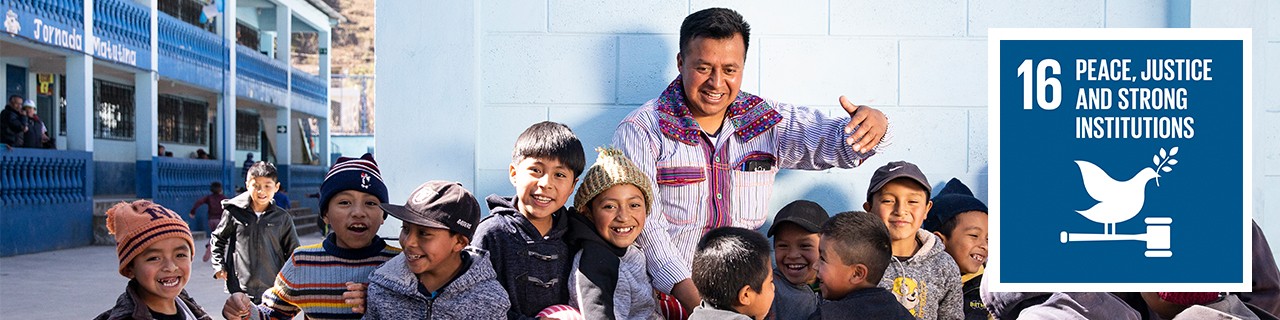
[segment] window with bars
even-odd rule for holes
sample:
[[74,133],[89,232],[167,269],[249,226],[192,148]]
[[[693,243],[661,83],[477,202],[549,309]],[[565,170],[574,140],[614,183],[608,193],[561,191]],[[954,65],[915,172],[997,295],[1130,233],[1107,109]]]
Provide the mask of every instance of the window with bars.
[[237,22],[236,27],[237,43],[247,47],[257,52],[260,44],[259,31],[251,26],[243,23]]
[[132,140],[135,134],[134,119],[135,106],[134,101],[134,90],[132,86],[94,79],[94,138],[121,140]]
[[260,116],[255,113],[250,113],[237,110],[236,117],[236,146],[237,150],[244,150],[255,151],[259,149],[259,133],[261,130]]
[[212,23],[201,23],[200,18],[204,6],[208,5],[212,2],[208,0],[158,0],[157,7],[158,10],[180,20],[207,30],[211,27]]
[[209,105],[205,102],[166,94],[158,95],[158,139],[162,142],[199,145],[206,144],[209,134],[207,130]]

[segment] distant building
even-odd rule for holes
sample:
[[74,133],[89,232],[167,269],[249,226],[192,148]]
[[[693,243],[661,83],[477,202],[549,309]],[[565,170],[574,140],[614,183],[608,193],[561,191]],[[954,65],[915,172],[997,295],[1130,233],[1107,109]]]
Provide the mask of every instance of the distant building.
[[[317,192],[329,157],[329,49],[333,26],[346,18],[320,0],[259,1],[255,0],[12,0],[0,2],[5,27],[0,34],[0,62],[7,72],[0,80],[6,97],[16,94],[37,101],[37,110],[57,144],[56,150],[16,149],[0,151],[0,241],[0,257],[89,244],[93,235],[93,200],[149,198],[184,215],[193,200],[208,192],[209,182],[222,180],[230,197],[243,181],[238,166],[247,153],[278,165],[282,182],[302,206],[315,206],[315,200],[304,195]],[[294,36],[315,41],[312,63],[296,64],[290,62]],[[194,159],[199,148],[209,152],[213,160]],[[160,144],[175,157],[155,157]],[[197,231],[206,224],[191,223]]]

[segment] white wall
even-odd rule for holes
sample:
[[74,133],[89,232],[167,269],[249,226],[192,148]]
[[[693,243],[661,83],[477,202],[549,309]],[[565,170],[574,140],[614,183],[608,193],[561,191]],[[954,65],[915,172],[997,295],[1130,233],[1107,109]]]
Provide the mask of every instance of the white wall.
[[[988,28],[1033,27],[1162,27],[1170,25],[1170,2],[1150,0],[1090,0],[1082,1],[962,0],[911,2],[816,0],[785,1],[671,0],[638,2],[486,0],[468,4],[437,1],[409,4],[384,0],[377,4],[379,99],[377,151],[394,202],[399,204],[416,185],[429,179],[461,180],[479,196],[514,193],[505,175],[516,135],[535,122],[549,120],[567,123],[586,144],[589,162],[594,162],[594,147],[607,144],[620,118],[657,94],[674,78],[679,24],[687,14],[707,7],[728,6],[741,12],[753,27],[742,90],[774,99],[838,111],[837,96],[846,94],[855,102],[883,109],[892,122],[888,146],[859,169],[779,173],[770,209],[774,210],[798,198],[814,199],[832,212],[859,208],[873,168],[895,159],[917,162],[936,186],[955,176],[966,182],[984,200],[987,194],[986,34]],[[1280,32],[1270,31],[1280,27],[1279,5],[1257,0],[1193,1],[1192,26],[1253,26],[1260,39],[1255,40],[1255,111],[1256,213],[1277,216],[1267,227],[1273,239],[1280,239],[1280,152],[1274,142],[1280,137],[1276,124],[1280,122],[1280,92],[1262,89],[1280,85]],[[453,132],[441,136],[441,127]],[[1254,15],[1241,20],[1241,12]]]

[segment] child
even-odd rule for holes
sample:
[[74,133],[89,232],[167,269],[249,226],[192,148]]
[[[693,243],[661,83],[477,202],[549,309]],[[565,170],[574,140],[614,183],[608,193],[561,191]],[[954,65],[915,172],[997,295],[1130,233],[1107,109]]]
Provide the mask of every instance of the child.
[[931,188],[926,178],[916,165],[901,160],[883,165],[873,174],[864,205],[865,210],[880,217],[885,224],[892,241],[892,263],[881,280],[879,286],[890,290],[908,311],[918,319],[960,319],[964,317],[962,310],[960,275],[955,261],[945,253],[943,245],[935,235],[920,229],[933,203],[929,200]]
[[179,215],[170,210],[146,200],[139,200],[132,203],[118,203],[106,212],[108,231],[115,236],[119,260],[118,273],[130,279],[125,292],[121,294],[113,308],[99,315],[96,319],[104,320],[129,319],[212,319],[188,294],[184,288],[189,281],[194,243],[188,225]]
[[659,319],[653,290],[646,269],[646,258],[635,242],[645,225],[652,199],[652,190],[646,175],[617,149],[596,149],[600,153],[595,164],[586,173],[575,197],[574,209],[581,215],[571,215],[567,242],[581,249],[573,258],[572,276],[568,278],[569,286],[570,304],[578,308],[585,319]]
[[959,180],[952,178],[933,200],[933,204],[922,227],[940,238],[946,248],[945,250],[957,263],[961,275],[965,320],[980,320],[989,319],[990,315],[982,301],[979,290],[987,255],[987,226],[988,218],[986,205],[974,197],[970,189]]
[[796,200],[785,206],[778,212],[767,234],[774,239],[774,258],[775,266],[773,278],[776,292],[771,313],[779,320],[806,319],[815,312],[822,299],[819,295],[816,270],[812,267],[818,262],[819,228],[830,216],[819,204],[805,200]]
[[698,243],[692,263],[692,281],[702,296],[702,302],[689,317],[688,320],[713,319],[764,319],[770,310],[774,294],[772,265],[770,261],[768,241],[758,232],[736,227],[723,227],[709,231]]
[[468,247],[480,214],[479,205],[471,193],[455,182],[431,181],[417,187],[404,206],[385,204],[381,206],[392,215],[403,221],[400,237],[404,250],[375,271],[370,277],[367,311],[363,319],[505,319],[510,306],[507,295],[499,283],[485,251]]
[[205,196],[196,201],[189,212],[191,218],[196,218],[196,210],[202,206],[207,206],[207,213],[206,217],[207,223],[207,235],[210,241],[206,245],[206,252],[201,260],[206,262],[210,260],[211,254],[212,232],[217,226],[221,218],[221,214],[220,210],[222,201],[227,199],[223,193],[222,183],[215,181],[210,184],[210,190],[211,194]]
[[509,177],[517,193],[512,197],[490,195],[487,199],[491,214],[480,223],[474,236],[478,247],[488,251],[499,280],[511,300],[510,319],[528,319],[550,306],[569,303],[567,279],[572,265],[569,248],[562,238],[568,229],[567,210],[564,206],[574,191],[574,186],[585,165],[584,153],[581,143],[566,125],[545,121],[530,126],[517,138],[509,171]]
[[388,192],[373,156],[367,153],[360,158],[341,157],[333,165],[320,186],[320,215],[323,222],[334,230],[320,243],[297,248],[278,274],[274,287],[264,293],[262,304],[255,307],[244,293],[235,293],[224,303],[223,316],[229,319],[238,319],[251,315],[256,319],[292,319],[300,312],[304,312],[307,319],[359,319],[364,304],[352,305],[341,295],[336,293],[345,290],[363,291],[371,272],[401,252],[376,235],[387,213],[379,206],[387,202]]
[[246,179],[247,192],[222,202],[223,212],[221,220],[213,233],[213,254],[212,263],[215,279],[227,279],[226,288],[228,293],[245,292],[255,304],[260,303],[262,293],[272,286],[275,277],[299,243],[291,215],[281,208],[273,204],[273,196],[279,186],[276,168],[268,162],[259,162],[249,167]]
[[913,315],[903,308],[894,295],[877,286],[890,262],[891,250],[891,240],[885,224],[876,216],[863,212],[843,212],[826,221],[821,228],[820,260],[817,265],[822,297],[830,301],[820,306],[816,317],[822,319],[916,319]]

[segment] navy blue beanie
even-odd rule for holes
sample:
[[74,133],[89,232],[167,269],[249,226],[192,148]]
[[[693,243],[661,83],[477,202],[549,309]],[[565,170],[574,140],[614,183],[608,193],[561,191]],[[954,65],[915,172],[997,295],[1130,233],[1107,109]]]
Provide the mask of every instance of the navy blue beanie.
[[960,180],[953,178],[947,182],[943,188],[932,200],[933,204],[926,219],[921,226],[926,230],[933,232],[938,230],[945,223],[961,213],[972,211],[980,211],[984,213],[988,213],[988,207],[978,199],[974,197],[972,191],[964,184]]
[[[367,153],[359,158],[340,157],[330,169],[320,187],[319,205],[321,217],[325,216],[329,200],[335,195],[346,190],[353,190],[370,194],[378,198],[381,203],[388,203],[388,192],[372,154]],[[323,219],[318,222],[323,227]]]

